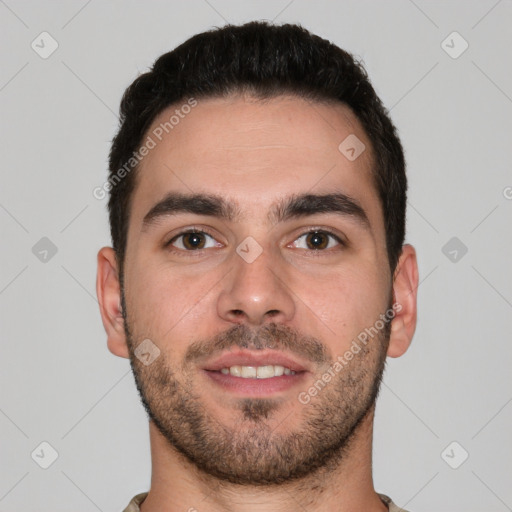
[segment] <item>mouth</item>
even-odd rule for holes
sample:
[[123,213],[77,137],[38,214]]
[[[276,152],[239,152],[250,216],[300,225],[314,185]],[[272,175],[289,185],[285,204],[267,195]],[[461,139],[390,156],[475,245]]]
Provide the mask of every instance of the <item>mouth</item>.
[[202,369],[207,378],[218,387],[222,388],[226,391],[233,392],[243,396],[267,396],[272,394],[289,390],[303,381],[308,371],[305,364],[283,353],[272,351],[261,351],[255,352],[240,351],[227,353],[213,361],[204,365]]
[[222,368],[220,372],[225,375],[230,375],[234,377],[245,378],[252,378],[265,379],[282,376],[283,375],[294,375],[298,372],[287,367],[279,365],[249,366],[234,365],[234,366]]

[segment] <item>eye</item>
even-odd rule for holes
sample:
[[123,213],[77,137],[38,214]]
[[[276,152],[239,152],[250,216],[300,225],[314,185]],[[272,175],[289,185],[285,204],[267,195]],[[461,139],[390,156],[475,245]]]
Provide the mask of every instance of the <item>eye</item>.
[[337,245],[344,245],[339,237],[327,231],[315,230],[316,231],[311,231],[302,235],[294,241],[292,245],[297,248],[309,250],[322,250],[329,249]]
[[190,230],[181,233],[172,238],[166,245],[182,250],[191,251],[217,247],[221,245],[210,235],[204,231]]

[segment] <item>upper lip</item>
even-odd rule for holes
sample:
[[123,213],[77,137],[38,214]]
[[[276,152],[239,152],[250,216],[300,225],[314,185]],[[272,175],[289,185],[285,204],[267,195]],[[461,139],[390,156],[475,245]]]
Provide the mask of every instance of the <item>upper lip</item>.
[[250,366],[254,367],[270,365],[279,365],[290,369],[297,372],[304,371],[308,371],[305,365],[291,356],[284,353],[272,350],[265,351],[261,350],[257,351],[250,351],[236,350],[238,351],[225,352],[220,356],[202,365],[204,370],[219,371],[223,368],[227,368],[238,365],[241,366]]

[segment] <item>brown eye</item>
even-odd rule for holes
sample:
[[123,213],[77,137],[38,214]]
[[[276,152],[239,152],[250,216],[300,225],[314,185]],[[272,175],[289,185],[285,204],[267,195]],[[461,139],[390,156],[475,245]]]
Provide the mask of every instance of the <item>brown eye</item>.
[[306,243],[309,249],[315,250],[316,249],[324,249],[328,246],[329,242],[329,238],[325,233],[319,232],[311,232],[306,237]]
[[202,249],[205,244],[205,237],[200,233],[188,233],[183,236],[183,244],[186,249]]
[[311,231],[302,235],[294,241],[293,245],[297,248],[316,251],[317,250],[322,250],[329,249],[338,245],[344,245],[341,239],[337,236],[329,232],[317,230],[318,231]]
[[189,231],[187,232],[183,232],[172,239],[167,245],[168,245],[183,251],[191,251],[205,249],[220,246],[211,235],[201,231]]

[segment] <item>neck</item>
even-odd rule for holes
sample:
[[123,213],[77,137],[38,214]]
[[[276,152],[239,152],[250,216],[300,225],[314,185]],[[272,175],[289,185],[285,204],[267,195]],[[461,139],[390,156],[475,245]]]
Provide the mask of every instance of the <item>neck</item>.
[[235,510],[239,512],[294,512],[298,509],[305,509],[311,512],[327,511],[347,512],[355,510],[364,510],[370,512],[383,512],[388,509],[375,492],[373,485],[371,462],[374,406],[357,428],[341,461],[334,461],[330,467],[322,468],[304,479],[273,486],[253,486],[232,484],[205,474],[168,443],[152,422],[150,422],[150,434],[152,461],[151,489],[146,499],[141,506],[141,512],[159,512],[163,510],[170,512],[225,512]]

